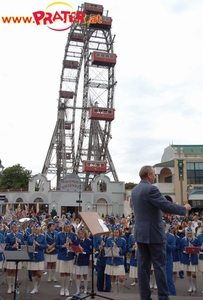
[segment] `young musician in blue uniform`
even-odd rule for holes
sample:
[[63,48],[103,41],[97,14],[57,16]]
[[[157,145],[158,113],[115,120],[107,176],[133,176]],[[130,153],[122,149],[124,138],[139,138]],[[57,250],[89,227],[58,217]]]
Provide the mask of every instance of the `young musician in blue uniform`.
[[108,238],[106,243],[106,247],[119,249],[119,257],[107,257],[106,264],[105,272],[107,275],[111,275],[111,281],[112,291],[116,293],[116,276],[118,276],[119,280],[119,292],[123,292],[124,277],[125,273],[123,256],[125,255],[127,251],[126,246],[126,242],[124,238],[122,236],[122,230],[119,225],[115,225],[117,226],[112,226],[112,228],[113,236]]
[[56,264],[58,251],[55,247],[56,240],[57,240],[58,233],[59,232],[55,231],[55,223],[52,221],[51,220],[48,224],[48,229],[45,235],[47,243],[47,248],[45,254],[45,260],[47,264],[47,271],[48,275],[47,282],[52,282],[50,281],[56,282],[57,280],[55,276],[56,268]]
[[92,252],[92,242],[88,237],[88,233],[84,226],[81,226],[78,231],[78,244],[81,250],[81,253],[76,253],[75,261],[75,265],[76,283],[77,289],[76,294],[80,294],[80,287],[81,277],[83,274],[84,282],[84,293],[87,293],[87,289],[88,281],[87,277],[88,273],[88,270],[90,255]]
[[41,280],[43,269],[44,271],[44,251],[45,251],[47,247],[47,243],[44,234],[41,234],[41,228],[38,223],[34,223],[32,231],[32,234],[28,236],[27,243],[27,245],[32,246],[34,246],[34,252],[29,254],[31,261],[28,262],[28,270],[31,270],[32,274],[32,279],[34,287],[34,288],[31,292],[31,294],[34,294],[38,292],[40,280]]
[[176,240],[175,251],[172,252],[173,260],[173,278],[174,284],[175,284],[177,277],[177,273],[181,271],[181,267],[180,260],[182,248],[182,242],[181,238],[177,235],[177,230],[174,226],[173,230],[171,226],[170,230],[170,234],[171,232],[175,237]]
[[[198,240],[199,249],[200,251],[199,255],[199,259],[198,268],[200,272],[201,270],[203,276],[203,234],[202,232],[200,235],[199,233]],[[203,291],[202,292],[203,294]]]
[[[6,247],[5,245],[5,250],[11,251],[15,251],[20,250],[22,244],[23,246],[24,244],[23,236],[19,231],[19,229],[17,221],[12,221],[10,225],[11,232],[7,234],[7,235],[5,239]],[[12,292],[14,292],[15,274],[16,270],[16,266],[15,262],[6,262],[5,266],[4,266],[7,270],[7,277],[8,289],[7,293],[9,294]],[[22,262],[19,262],[18,265],[18,270],[22,268]]]
[[71,251],[70,244],[76,245],[78,244],[78,240],[76,235],[72,232],[72,229],[71,224],[69,220],[66,220],[63,226],[62,232],[59,232],[56,240],[55,247],[58,251],[56,270],[56,271],[60,273],[60,278],[61,286],[60,295],[63,296],[69,296],[69,289],[70,279],[70,275],[73,271],[74,259],[74,252]]
[[175,228],[172,224],[169,228],[168,232],[166,234],[166,268],[167,282],[169,293],[170,295],[175,296],[176,296],[176,292],[175,285],[173,279],[173,253],[175,250],[176,244],[176,240],[174,235],[172,232]]
[[[3,266],[3,259],[1,249],[0,247],[0,270],[2,270]],[[2,226],[0,222],[0,244],[3,244],[4,242],[4,237],[2,233],[1,232],[1,226]]]
[[133,278],[134,280],[134,282],[130,285],[136,285],[134,284],[138,283],[137,268],[137,243],[135,242],[133,234],[132,233],[129,237],[128,242],[128,250],[131,254],[130,261],[130,267],[129,278]]
[[185,248],[187,246],[192,246],[190,247],[197,246],[198,246],[198,240],[194,235],[193,231],[192,231],[191,227],[188,227],[186,230],[185,238],[182,239],[182,246],[183,256],[182,258],[183,270],[187,272],[187,276],[189,285],[189,289],[188,292],[195,292],[196,290],[196,272],[198,268],[198,258],[197,254],[190,254],[186,253]]
[[[26,243],[29,236],[30,235],[32,235],[32,230],[34,223],[35,225],[36,219],[33,217],[31,217],[29,221],[29,225],[25,230],[24,236],[24,240]],[[32,274],[31,270],[28,269],[28,277],[31,282],[32,280]]]
[[[111,280],[110,275],[104,274],[105,269],[106,265],[106,260],[104,248],[108,237],[107,235],[102,235],[104,236],[99,235],[101,236],[95,236],[94,239],[93,244],[94,242],[94,249],[99,253],[96,255],[97,261],[96,265],[97,267],[97,288],[99,292],[110,292],[111,288]],[[105,281],[105,290],[104,287],[104,279]]]

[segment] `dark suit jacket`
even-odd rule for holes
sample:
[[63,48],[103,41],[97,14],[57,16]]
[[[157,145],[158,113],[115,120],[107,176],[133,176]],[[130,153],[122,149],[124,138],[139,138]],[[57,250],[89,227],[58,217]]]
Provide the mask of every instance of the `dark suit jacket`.
[[139,184],[133,188],[132,193],[132,201],[134,210],[135,220],[135,226],[134,233],[135,241],[148,244],[153,243],[163,243],[166,241],[166,237],[165,230],[162,218],[162,212],[172,214],[185,215],[187,209],[183,206],[178,205],[167,200],[160,192],[157,187],[152,185],[151,183],[146,180],[141,180]]

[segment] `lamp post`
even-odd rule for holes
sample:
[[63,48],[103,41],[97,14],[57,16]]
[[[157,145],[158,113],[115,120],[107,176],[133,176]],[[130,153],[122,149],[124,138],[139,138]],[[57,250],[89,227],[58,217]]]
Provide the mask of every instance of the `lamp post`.
[[184,165],[183,160],[178,160],[179,175],[180,185],[181,201],[181,205],[183,205],[183,178],[184,180],[183,173],[183,169]]
[[[79,214],[80,212],[80,204],[82,203],[81,196],[81,183],[79,186],[79,200],[76,200],[76,203],[79,203],[78,212]],[[80,220],[80,216],[78,214],[78,216]]]

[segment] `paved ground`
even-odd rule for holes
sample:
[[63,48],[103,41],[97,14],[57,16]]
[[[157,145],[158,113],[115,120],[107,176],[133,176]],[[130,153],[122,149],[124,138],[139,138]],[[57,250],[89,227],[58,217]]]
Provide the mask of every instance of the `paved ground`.
[[[59,282],[55,283],[47,283],[47,274],[44,274],[41,281],[40,287],[38,293],[34,295],[30,295],[30,299],[36,300],[40,299],[58,300],[67,299],[67,297],[59,295],[60,291],[60,283],[59,274],[56,276]],[[94,290],[97,294],[96,299],[102,299],[97,295],[102,295],[109,298],[117,300],[127,299],[130,300],[139,300],[139,292],[137,286],[131,286],[132,280],[127,274],[125,278],[125,283],[124,287],[123,294],[115,293],[97,293],[96,284],[94,285]],[[203,298],[202,289],[203,291],[203,278],[200,272],[197,275],[197,288],[198,290],[197,295],[191,296],[187,293],[188,287],[187,278],[182,279],[178,278],[176,284],[177,297],[171,297],[171,299],[186,300],[191,299],[189,300],[194,300],[198,297]],[[14,294],[7,294],[7,286],[4,280],[3,284],[2,282],[5,277],[5,273],[0,276],[0,300],[7,300],[14,299]],[[26,281],[26,269],[22,269],[19,273],[20,289],[20,299],[25,299],[26,297],[25,293]],[[71,293],[76,293],[76,284],[74,279],[69,289]],[[157,292],[155,289],[152,293],[152,299],[157,300]],[[33,288],[32,283],[28,281],[27,283],[31,292]],[[89,286],[89,290],[91,293],[91,280]],[[96,276],[94,276],[94,282],[96,283]],[[91,296],[87,299],[93,299]]]

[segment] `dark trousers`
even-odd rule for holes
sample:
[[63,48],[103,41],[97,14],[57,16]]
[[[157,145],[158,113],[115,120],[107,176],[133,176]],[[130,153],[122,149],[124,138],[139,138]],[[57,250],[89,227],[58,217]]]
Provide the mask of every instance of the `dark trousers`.
[[[110,275],[104,274],[105,268],[105,266],[101,266],[97,265],[97,287],[98,291],[103,292],[103,291],[108,292],[110,292],[111,288],[111,279]],[[106,275],[105,286],[105,291],[104,288],[104,279]]]
[[150,300],[151,293],[150,284],[150,279],[151,263],[153,263],[154,270],[158,291],[158,300],[169,300],[169,294],[167,285],[166,272],[166,243],[156,244],[150,244],[138,243],[138,254],[137,258],[138,262],[138,282],[140,294],[140,300]]

